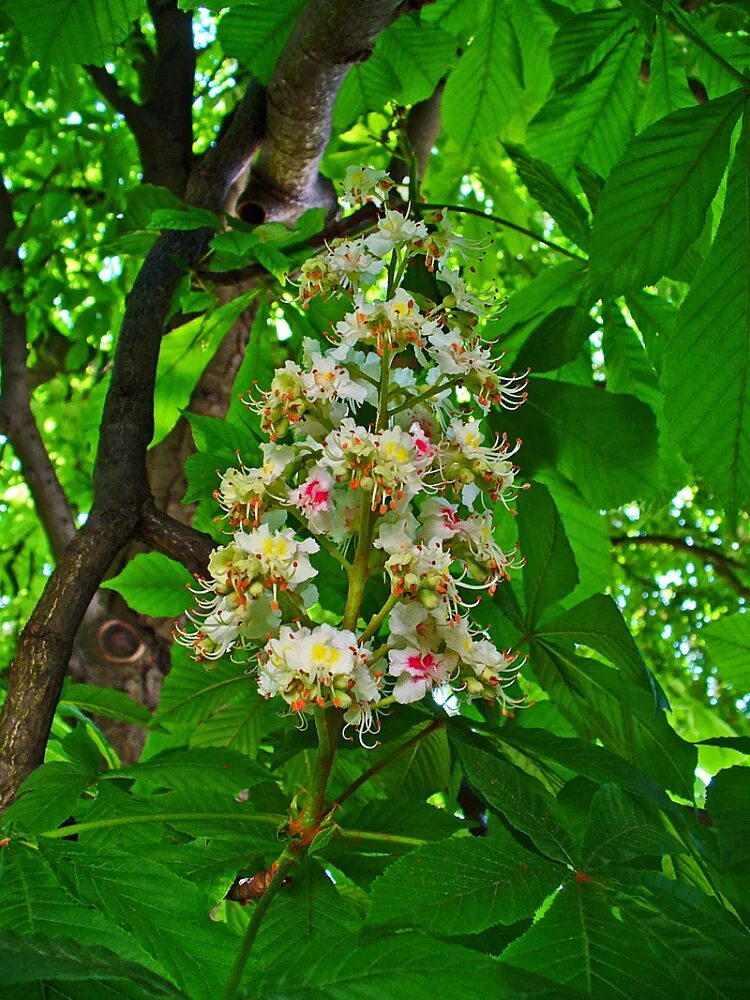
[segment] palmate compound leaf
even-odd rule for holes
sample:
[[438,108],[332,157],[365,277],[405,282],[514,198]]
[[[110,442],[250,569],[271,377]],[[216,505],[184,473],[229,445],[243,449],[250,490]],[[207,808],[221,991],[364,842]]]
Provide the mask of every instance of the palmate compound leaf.
[[146,0],[35,0],[34,4],[20,0],[5,0],[3,7],[23,36],[26,52],[43,66],[52,63],[70,63],[103,65],[114,53],[115,46],[125,38],[132,29],[132,24],[146,9]]
[[142,856],[133,857],[110,851],[100,854],[71,843],[52,849],[44,847],[60,878],[72,888],[78,898],[93,906],[106,918],[136,938],[161,964],[191,1000],[217,1000],[222,994],[236,948],[237,939],[225,926],[211,920],[203,896],[195,886],[173,874],[166,867]]
[[422,847],[391,865],[373,884],[368,924],[372,926],[414,927],[445,936],[477,933],[498,923],[509,924],[531,914],[559,883],[565,871],[565,866],[548,861],[518,846],[510,837],[498,840],[468,837],[456,838]]
[[653,283],[677,264],[688,248],[702,233],[709,207],[725,169],[732,130],[742,110],[743,92],[735,92],[708,104],[680,109],[654,123],[632,141],[607,181],[594,220],[591,247],[591,266],[594,283],[599,290],[613,295]]
[[13,932],[5,932],[0,939],[0,982],[5,1000],[32,1000],[36,997],[43,998],[87,1000],[96,994],[97,1000],[121,1000],[142,997],[179,997],[180,993],[171,983],[142,965],[120,958],[108,948],[100,945],[84,946],[71,932],[70,939],[52,939],[43,935],[21,936]]
[[267,969],[262,977],[253,982],[245,996],[249,1000],[381,1000],[399,997],[418,1000],[477,1000],[506,996],[502,968],[491,959],[467,948],[411,932],[379,937],[376,941],[349,947],[341,940],[322,946],[316,940],[303,949],[292,949],[278,962]]
[[738,511],[750,497],[750,122],[746,115],[728,179],[724,207],[714,243],[681,308],[675,332],[667,344],[661,381],[665,399],[665,414],[675,440],[711,492],[724,504],[731,527],[735,525]]
[[509,945],[502,954],[503,961],[531,972],[537,972],[564,985],[576,988],[595,1000],[631,1000],[635,997],[647,997],[651,1000],[674,1000],[676,984],[669,974],[669,963],[663,962],[663,968],[656,968],[646,941],[636,927],[626,929],[596,883],[583,882],[564,887],[557,895],[550,908],[526,933]]
[[[121,959],[139,964],[156,972],[164,971],[158,962],[138,943],[138,937],[122,929],[104,915],[73,896],[59,880],[41,853],[16,843],[12,843],[0,852],[0,942],[9,931],[25,936],[42,935],[51,941],[73,939],[83,951],[103,945]],[[0,984],[4,980],[0,970]]]

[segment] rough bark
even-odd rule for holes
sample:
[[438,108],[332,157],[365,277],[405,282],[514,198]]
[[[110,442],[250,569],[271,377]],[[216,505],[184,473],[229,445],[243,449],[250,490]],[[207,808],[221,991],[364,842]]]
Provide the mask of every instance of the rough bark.
[[238,214],[249,223],[295,219],[308,208],[322,206],[333,208],[336,202],[330,183],[319,175],[319,165],[329,138],[334,101],[344,77],[351,65],[368,57],[380,32],[392,21],[401,5],[400,0],[312,0],[302,13],[280,57],[267,89],[266,118],[266,137],[251,172],[248,185],[238,201]]

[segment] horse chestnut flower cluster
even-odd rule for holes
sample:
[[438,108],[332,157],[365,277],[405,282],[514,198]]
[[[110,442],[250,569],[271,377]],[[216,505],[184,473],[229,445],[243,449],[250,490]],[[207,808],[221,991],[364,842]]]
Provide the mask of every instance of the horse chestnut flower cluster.
[[[268,440],[261,448],[262,465],[227,469],[215,494],[232,536],[212,553],[206,578],[196,587],[197,603],[178,639],[206,664],[226,655],[242,656],[252,667],[261,696],[280,699],[303,721],[316,707],[340,709],[362,739],[379,728],[378,713],[390,705],[416,702],[437,690],[462,700],[487,699],[509,712],[520,702],[508,694],[519,668],[514,654],[499,649],[469,616],[479,590],[491,592],[521,564],[516,552],[504,552],[494,538],[493,517],[506,509],[517,488],[516,443],[489,435],[482,422],[490,407],[517,408],[525,399],[525,376],[506,376],[479,328],[493,305],[472,294],[451,265],[471,257],[472,247],[453,231],[446,210],[418,220],[387,205],[394,185],[383,171],[356,166],[347,170],[346,203],[374,202],[381,218],[370,236],[336,241],[302,265],[298,288],[303,306],[318,296],[343,298],[351,308],[329,333],[330,348],[305,340],[302,358],[276,371],[269,389],[248,400]],[[340,563],[349,578],[345,607],[321,609],[317,602],[315,556],[323,548]],[[386,580],[391,594],[368,622],[361,617],[363,598],[372,579]],[[434,300],[410,290],[409,276],[419,260],[434,276]]]

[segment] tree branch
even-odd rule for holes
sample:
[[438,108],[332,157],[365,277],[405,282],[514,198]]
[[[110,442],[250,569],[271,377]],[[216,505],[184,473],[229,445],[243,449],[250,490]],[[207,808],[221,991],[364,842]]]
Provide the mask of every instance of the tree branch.
[[142,506],[138,532],[139,539],[151,547],[180,562],[193,574],[205,575],[209,557],[216,544],[210,536],[178,521],[157,509],[150,497]]
[[736,572],[745,570],[745,566],[732,557],[714,547],[695,544],[684,537],[655,534],[612,536],[609,540],[613,546],[622,547],[631,545],[646,546],[668,546],[676,550],[685,552],[713,565],[715,572],[728,582],[737,593],[746,598],[750,598],[750,587],[745,585]]
[[308,208],[322,206],[334,207],[335,199],[329,184],[320,178],[318,168],[329,138],[334,102],[346,72],[351,65],[368,57],[378,35],[397,16],[400,0],[311,0],[300,17],[280,57],[267,89],[267,134],[245,190],[238,200],[238,213],[247,223],[295,219]]
[[89,76],[92,82],[107,102],[118,112],[123,116],[133,132],[141,128],[145,118],[145,108],[126,94],[113,74],[103,67],[91,65],[87,65],[83,67]]
[[[23,476],[28,486],[55,559],[59,557],[75,533],[75,524],[68,500],[62,488],[41,436],[31,408],[31,388],[29,376],[26,319],[23,313],[14,312],[11,299],[7,293],[0,293],[0,361],[2,365],[2,381],[0,385],[0,421],[5,433],[21,463]],[[0,270],[9,270],[20,284],[22,276],[21,262],[16,250],[6,248],[15,230],[11,198],[4,181],[0,175]]]

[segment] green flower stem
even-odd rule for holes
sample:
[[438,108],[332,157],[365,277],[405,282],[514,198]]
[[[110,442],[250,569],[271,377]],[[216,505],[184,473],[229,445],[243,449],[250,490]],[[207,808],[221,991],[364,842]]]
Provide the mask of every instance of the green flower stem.
[[422,846],[426,841],[421,838],[385,833],[347,829],[336,826],[335,828],[340,836],[348,840],[353,840],[394,845],[399,844],[414,847]]
[[390,612],[398,602],[399,598],[391,593],[381,610],[373,616],[364,631],[360,637],[360,643],[364,643],[376,633],[383,622]]
[[[384,643],[374,651],[372,655],[369,659],[369,665],[373,665],[387,654],[389,650],[389,646],[387,642]],[[384,699],[379,703],[381,706]]]
[[311,785],[300,813],[289,825],[289,831],[298,839],[291,841],[278,860],[277,871],[256,906],[237,955],[224,994],[224,1000],[232,1000],[239,986],[261,924],[274,897],[278,892],[289,869],[303,860],[319,828],[324,815],[325,794],[343,724],[343,713],[339,711],[324,710],[315,708],[315,721],[318,737],[318,749]]
[[[343,728],[343,712],[336,710],[326,710],[315,708],[315,721],[318,737],[318,747],[312,782],[297,822],[311,834],[316,833],[324,813],[325,794],[341,732]],[[303,830],[303,840],[305,835]]]
[[[361,786],[397,760],[431,734],[444,726],[444,719],[434,719],[414,736],[397,747],[391,753],[384,757],[363,773],[332,802],[327,811],[326,815],[330,815],[358,790]],[[392,697],[382,700],[379,704],[380,708],[387,702],[394,702]],[[346,837],[351,833],[338,828],[342,836]],[[363,837],[370,836],[359,831]]]
[[234,997],[241,982],[242,977],[263,919],[273,899],[281,887],[288,871],[299,860],[292,851],[285,851],[278,860],[278,867],[272,879],[254,909],[225,988],[224,1000],[230,1000]]
[[179,813],[165,812],[139,816],[118,817],[84,822],[42,832],[40,836],[49,839],[61,839],[92,830],[115,828],[123,826],[176,821],[228,820],[243,823],[251,822],[279,827],[285,823],[287,817],[280,814],[253,814],[241,815],[232,812],[222,813],[211,812]]

